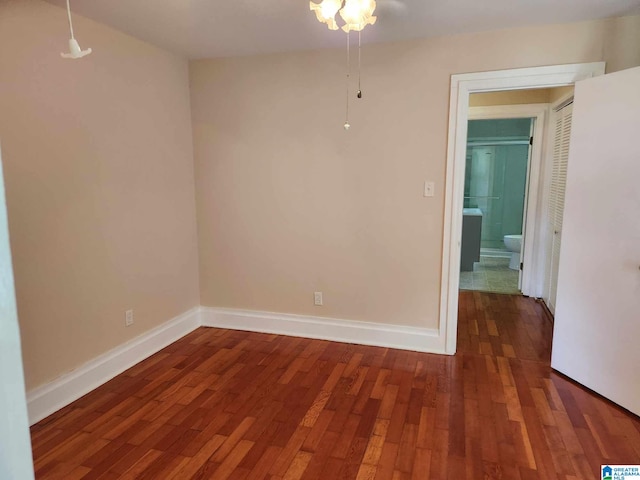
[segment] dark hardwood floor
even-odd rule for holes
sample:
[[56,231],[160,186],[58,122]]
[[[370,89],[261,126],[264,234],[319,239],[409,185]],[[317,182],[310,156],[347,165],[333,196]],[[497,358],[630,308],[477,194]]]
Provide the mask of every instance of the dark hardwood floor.
[[459,353],[451,357],[282,336],[201,328],[31,428],[37,478],[73,480],[78,479],[323,479],[394,480],[423,479],[600,479],[600,464],[640,464],[640,420],[550,370],[551,326],[539,303],[523,297],[463,291],[460,298]]

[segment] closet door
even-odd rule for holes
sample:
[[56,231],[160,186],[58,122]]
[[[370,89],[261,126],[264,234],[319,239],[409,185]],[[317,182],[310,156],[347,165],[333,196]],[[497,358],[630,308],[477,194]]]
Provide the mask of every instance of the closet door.
[[547,257],[549,260],[547,286],[545,300],[551,312],[555,312],[558,281],[558,275],[560,255],[567,174],[567,170],[569,155],[569,147],[573,114],[573,104],[571,103],[556,112],[555,117],[555,133],[550,191],[549,200],[548,223],[547,228],[550,233],[550,238]]

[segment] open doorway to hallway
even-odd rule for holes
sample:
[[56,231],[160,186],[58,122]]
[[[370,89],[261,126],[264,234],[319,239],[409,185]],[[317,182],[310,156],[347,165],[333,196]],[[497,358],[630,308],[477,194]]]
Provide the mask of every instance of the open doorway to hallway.
[[468,125],[461,254],[460,289],[513,294],[520,293],[521,254],[531,145],[535,127],[535,118],[506,118],[502,119],[470,119]]
[[549,241],[549,199],[554,169],[554,143],[556,139],[554,106],[572,96],[573,86],[471,94],[469,102],[464,180],[459,289],[522,295],[548,298],[550,261],[552,246]]

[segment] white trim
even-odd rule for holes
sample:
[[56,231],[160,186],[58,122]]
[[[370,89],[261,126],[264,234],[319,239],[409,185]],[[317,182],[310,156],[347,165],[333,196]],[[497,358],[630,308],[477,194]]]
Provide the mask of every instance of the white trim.
[[447,354],[454,354],[456,350],[457,318],[459,279],[460,248],[467,128],[470,93],[553,87],[570,85],[580,80],[604,74],[605,62],[527,68],[455,75],[451,77],[448,139],[445,186],[445,204],[441,293],[439,333],[445,344]]
[[525,266],[521,273],[521,282],[520,289],[524,295],[536,297],[540,297],[543,289],[544,265],[540,265],[540,259],[544,257],[544,244],[539,240],[544,210],[542,203],[544,187],[543,177],[541,173],[544,169],[543,162],[543,152],[545,143],[549,103],[541,103],[539,104],[531,104],[496,106],[470,107],[468,119],[477,119],[535,118],[533,141],[528,169],[525,198],[526,211],[524,216],[522,256],[521,261]]
[[27,393],[27,400],[30,426],[64,407],[201,326],[294,336],[431,353],[446,353],[437,329],[431,329],[320,317],[207,307],[196,307],[162,325],[92,360],[81,367]]
[[202,307],[201,312],[203,326],[276,334],[376,346],[432,353],[444,354],[444,346],[437,329],[431,329],[330,318],[265,312],[207,307]]
[[76,370],[66,374],[49,383],[28,392],[27,399],[30,426],[34,424],[88,393],[126,370],[191,332],[200,326],[200,308],[196,307],[186,312],[158,327],[92,360]]

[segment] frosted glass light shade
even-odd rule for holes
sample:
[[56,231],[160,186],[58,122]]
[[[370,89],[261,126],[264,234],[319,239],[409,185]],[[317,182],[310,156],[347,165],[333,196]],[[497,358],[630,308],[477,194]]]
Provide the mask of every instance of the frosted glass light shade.
[[323,0],[318,4],[310,0],[310,10],[315,12],[318,20],[322,23],[326,23],[331,30],[337,30],[338,26],[335,18],[338,12],[346,24],[341,28],[346,32],[363,30],[365,26],[376,23],[377,18],[373,14],[376,8],[376,0]]
[[336,22],[335,17],[342,5],[342,0],[323,0],[319,5],[310,0],[310,10],[315,12],[318,20],[322,23],[327,23],[329,30],[338,30],[338,26]]
[[360,31],[367,25],[376,23],[377,17],[373,16],[376,6],[375,0],[345,0],[345,6],[340,11],[340,15],[345,22],[345,24],[342,28],[345,32],[354,31]]

